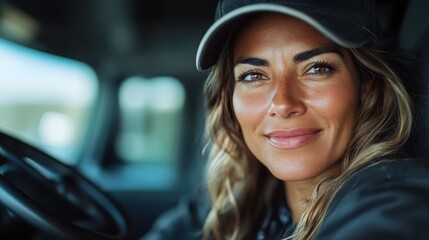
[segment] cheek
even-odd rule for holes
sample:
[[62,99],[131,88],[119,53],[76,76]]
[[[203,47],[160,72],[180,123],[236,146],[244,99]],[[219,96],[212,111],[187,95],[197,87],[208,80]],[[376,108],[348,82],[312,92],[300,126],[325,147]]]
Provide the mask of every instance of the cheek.
[[317,115],[322,118],[329,130],[329,140],[326,141],[329,142],[331,151],[335,153],[336,158],[343,154],[351,139],[354,131],[359,111],[360,97],[360,92],[358,87],[353,82],[336,86],[332,86],[328,88],[325,88],[323,92],[315,93],[313,94],[312,101],[313,109],[315,109]]
[[360,97],[359,84],[354,81],[344,81],[339,84],[328,86],[322,89],[318,89],[308,93],[309,99],[309,105],[313,106],[313,109],[317,109],[318,113],[323,115],[327,119],[331,119],[331,122],[339,124],[346,120],[351,119],[355,120],[355,118],[359,109]]
[[267,94],[252,94],[242,90],[235,90],[233,94],[233,106],[234,112],[239,123],[244,133],[248,128],[255,128],[265,115],[266,112],[269,105]]
[[359,101],[358,103],[357,93],[354,92],[344,91],[344,88],[332,88],[330,89],[326,89],[318,94],[312,94],[312,105],[314,106],[322,112],[323,112],[325,116],[332,118],[341,118],[346,117],[353,113],[357,111]]

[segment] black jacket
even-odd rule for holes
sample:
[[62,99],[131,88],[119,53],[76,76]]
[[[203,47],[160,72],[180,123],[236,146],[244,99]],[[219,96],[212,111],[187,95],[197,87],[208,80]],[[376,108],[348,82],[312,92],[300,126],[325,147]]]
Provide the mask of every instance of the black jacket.
[[[334,198],[324,222],[316,236],[317,240],[341,240],[345,239],[350,240],[372,239],[376,240],[387,239],[393,240],[398,239],[429,239],[429,159],[402,159],[384,162],[362,168],[350,177]],[[142,238],[145,240],[172,239],[201,239],[201,230],[210,207],[207,193],[201,193],[189,199],[182,201],[178,206],[165,214],[155,223],[151,231]],[[255,239],[281,239],[291,234],[295,227],[291,221],[291,216],[284,199],[283,188],[279,188],[279,192],[273,198],[273,203],[260,224],[256,226],[259,230]]]

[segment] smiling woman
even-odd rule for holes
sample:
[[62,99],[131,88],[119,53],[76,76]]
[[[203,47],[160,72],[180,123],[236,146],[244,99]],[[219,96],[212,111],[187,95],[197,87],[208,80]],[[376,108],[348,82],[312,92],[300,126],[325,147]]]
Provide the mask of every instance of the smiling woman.
[[[234,112],[241,129],[246,144],[254,156],[268,168],[274,176],[284,181],[295,181],[312,179],[321,175],[325,172],[338,166],[337,162],[344,153],[353,132],[361,99],[365,93],[365,85],[360,84],[350,53],[339,47],[325,47],[334,44],[309,25],[296,19],[280,14],[259,15],[238,33],[233,54],[235,62],[234,75],[236,82],[232,99]],[[262,65],[245,62],[239,59],[259,59],[267,64]],[[287,194],[292,196],[297,194]]]
[[203,37],[197,53],[197,69],[204,70],[213,67],[204,89],[208,110],[206,126],[210,143],[211,153],[208,164],[207,183],[210,201],[201,194],[184,209],[178,210],[166,220],[160,220],[147,239],[167,239],[180,231],[188,239],[334,239],[429,239],[425,213],[429,211],[429,163],[420,159],[407,159],[403,146],[407,141],[412,127],[412,103],[396,68],[397,57],[385,50],[388,46],[381,41],[384,36],[377,20],[373,1],[335,1],[291,0],[271,1],[221,0],[218,5],[215,22]]

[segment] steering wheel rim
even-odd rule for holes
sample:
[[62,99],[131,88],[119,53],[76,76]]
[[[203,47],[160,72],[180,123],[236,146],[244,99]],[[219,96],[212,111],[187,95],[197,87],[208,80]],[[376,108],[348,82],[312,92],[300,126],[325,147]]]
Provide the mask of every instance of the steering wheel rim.
[[[0,203],[33,226],[52,235],[68,239],[117,240],[127,239],[129,235],[129,224],[118,205],[105,193],[75,170],[38,149],[13,137],[0,132]],[[44,190],[44,194],[37,194],[34,189]],[[63,213],[70,219],[64,219]],[[20,185],[20,181],[26,183]],[[55,211],[61,211],[61,214]]]

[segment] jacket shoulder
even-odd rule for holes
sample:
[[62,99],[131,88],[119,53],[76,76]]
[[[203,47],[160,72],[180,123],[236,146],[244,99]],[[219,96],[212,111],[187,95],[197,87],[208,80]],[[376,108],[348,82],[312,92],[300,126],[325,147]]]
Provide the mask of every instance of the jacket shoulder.
[[345,183],[334,198],[330,206],[324,222],[317,235],[316,239],[408,239],[429,239],[427,215],[429,211],[429,159],[398,159],[396,160],[388,160],[366,166],[355,172]]
[[358,188],[364,188],[368,186],[371,186],[377,183],[386,182],[392,183],[403,180],[405,181],[425,182],[429,181],[429,158],[406,158],[402,159],[394,159],[382,160],[368,165],[361,168],[351,175],[342,188],[340,192]]

